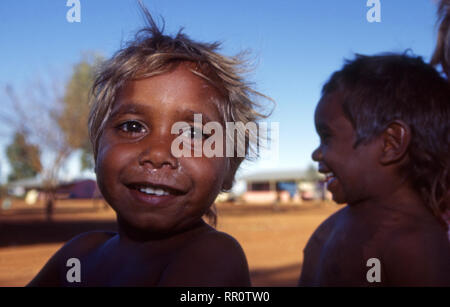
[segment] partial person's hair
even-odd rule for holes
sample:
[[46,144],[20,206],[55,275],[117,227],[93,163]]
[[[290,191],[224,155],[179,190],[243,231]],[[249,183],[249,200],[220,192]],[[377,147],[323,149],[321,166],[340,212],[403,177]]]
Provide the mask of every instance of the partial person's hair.
[[346,61],[342,69],[334,73],[323,87],[322,94],[339,93],[343,99],[342,107],[345,115],[353,125],[356,135],[355,147],[362,143],[370,142],[371,138],[382,133],[393,120],[402,120],[410,127],[412,135],[408,150],[409,162],[401,171],[410,179],[414,187],[420,194],[433,213],[442,221],[442,214],[449,206],[448,193],[450,185],[450,172],[449,168],[450,160],[450,88],[447,80],[421,58],[404,54],[394,54],[390,53],[371,56],[357,55],[354,60]]
[[[145,78],[162,74],[173,69],[183,62],[190,62],[195,65],[191,71],[214,87],[222,97],[216,104],[223,117],[223,122],[242,122],[244,125],[249,122],[254,122],[267,117],[269,112],[264,113],[264,105],[259,102],[258,98],[273,100],[251,88],[252,84],[245,80],[243,75],[249,71],[244,52],[231,58],[217,53],[221,43],[205,43],[192,40],[180,30],[175,36],[163,35],[164,26],[160,29],[146,8],[140,3],[147,25],[136,34],[134,40],[129,42],[106,62],[100,70],[93,86],[91,104],[91,111],[89,117],[89,133],[95,159],[97,155],[99,139],[102,133],[118,94],[127,81]],[[235,153],[230,160],[231,169],[235,171],[243,160],[249,157],[250,150],[257,157],[257,146],[261,143],[260,136],[252,136],[250,130],[237,129],[238,135],[243,134],[245,138],[245,157],[240,157]]]
[[431,60],[431,65],[440,65],[448,78],[450,75],[450,0],[441,0],[438,7],[438,18],[437,22],[439,25],[439,27],[436,46]]

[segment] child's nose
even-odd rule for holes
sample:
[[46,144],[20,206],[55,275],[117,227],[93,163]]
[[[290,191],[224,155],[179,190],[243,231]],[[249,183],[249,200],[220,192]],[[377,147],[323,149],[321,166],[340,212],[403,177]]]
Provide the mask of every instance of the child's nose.
[[322,158],[322,153],[320,147],[320,146],[318,147],[313,151],[312,156],[312,160],[316,161],[317,162],[321,160]]
[[152,142],[146,146],[142,152],[139,157],[139,164],[143,165],[147,163],[151,164],[155,168],[160,168],[165,165],[171,166],[169,167],[174,168],[178,167],[178,162],[177,158],[172,155],[170,141],[164,140],[160,140],[156,142]]

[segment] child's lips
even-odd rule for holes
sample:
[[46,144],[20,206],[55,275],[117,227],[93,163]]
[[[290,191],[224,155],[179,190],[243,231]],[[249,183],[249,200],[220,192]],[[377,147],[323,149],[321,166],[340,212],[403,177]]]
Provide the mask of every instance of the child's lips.
[[123,184],[130,189],[134,189],[147,194],[163,195],[167,194],[178,195],[186,194],[189,190],[190,183],[184,178],[180,178],[172,175],[172,176],[166,174],[156,176],[143,176],[134,175],[130,174],[127,179],[122,180]]
[[326,174],[326,183],[327,189],[331,192],[333,192],[333,189],[335,189],[338,183],[338,180],[334,174],[330,172]]
[[145,203],[151,205],[167,205],[169,202],[177,197],[187,194],[188,190],[183,186],[170,183],[155,181],[137,181],[135,182],[126,183],[125,185],[129,190],[132,197],[137,201],[141,203]]
[[142,193],[149,195],[161,196],[174,195],[174,196],[186,194],[187,193],[187,189],[178,186],[165,184],[161,183],[147,182],[136,182],[130,183],[125,185],[130,189],[136,190]]
[[335,175],[334,174],[330,172],[330,173],[325,174],[326,176],[325,180],[327,184],[328,185],[336,179]]
[[337,179],[334,173],[322,167],[320,167],[319,170],[319,172],[325,175],[325,179],[324,181],[327,187],[327,189],[333,188],[337,183]]

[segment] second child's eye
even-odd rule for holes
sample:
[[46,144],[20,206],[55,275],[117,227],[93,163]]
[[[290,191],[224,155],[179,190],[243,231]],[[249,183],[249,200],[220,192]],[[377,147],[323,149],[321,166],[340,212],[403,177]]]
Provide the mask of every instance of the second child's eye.
[[140,123],[136,121],[127,121],[127,122],[120,124],[117,128],[121,131],[127,133],[135,134],[144,133],[146,132],[146,128]]

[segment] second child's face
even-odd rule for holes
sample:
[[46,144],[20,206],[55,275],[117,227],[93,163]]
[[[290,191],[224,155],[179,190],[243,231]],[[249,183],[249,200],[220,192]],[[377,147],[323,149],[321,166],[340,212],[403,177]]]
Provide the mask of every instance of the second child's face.
[[352,204],[363,201],[372,196],[375,189],[372,179],[373,173],[374,161],[376,161],[374,143],[361,144],[354,149],[354,145],[356,138],[356,133],[351,123],[345,116],[342,107],[339,94],[332,94],[322,97],[317,107],[315,113],[315,126],[320,138],[320,146],[313,152],[312,156],[313,160],[318,162],[319,172],[326,175],[327,187],[333,196],[333,200],[341,204],[345,203]]
[[117,213],[120,220],[135,229],[159,233],[168,233],[182,230],[197,222],[212,203],[224,184],[226,176],[229,172],[226,158],[216,157],[184,157],[176,158],[171,151],[172,140],[181,135],[171,133],[172,125],[177,122],[187,122],[194,127],[194,114],[202,114],[203,120],[221,122],[221,117],[212,99],[217,99],[217,93],[201,79],[190,72],[187,65],[181,64],[176,69],[164,74],[136,81],[129,82],[121,92],[113,108],[99,142],[99,149],[96,161],[96,170],[99,186],[105,198]]

